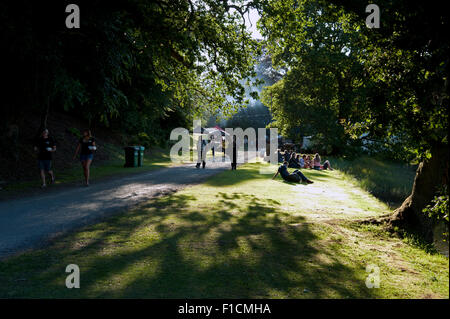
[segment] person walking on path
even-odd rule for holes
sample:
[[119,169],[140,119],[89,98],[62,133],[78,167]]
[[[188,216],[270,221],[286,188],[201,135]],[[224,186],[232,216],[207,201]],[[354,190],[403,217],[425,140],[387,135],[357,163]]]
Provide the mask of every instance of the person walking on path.
[[42,188],[46,188],[46,174],[47,172],[51,178],[50,182],[51,184],[55,182],[55,176],[52,169],[52,153],[56,151],[56,146],[53,138],[49,136],[49,132],[48,129],[44,129],[39,137],[36,141],[34,147],[35,151],[38,151],[38,165],[40,170],[40,174],[42,182]]
[[87,129],[83,131],[83,135],[80,139],[73,159],[75,159],[80,150],[80,162],[81,162],[85,179],[85,185],[89,187],[90,167],[94,156],[94,152],[96,149],[96,145],[94,137],[92,135],[90,130]]
[[202,164],[202,168],[205,169],[206,163],[205,158],[206,160],[206,154],[204,154],[205,149],[206,145],[206,141],[203,140],[202,136],[200,136],[198,140],[198,147],[197,145],[198,157],[196,167],[198,169],[199,169],[201,164]]

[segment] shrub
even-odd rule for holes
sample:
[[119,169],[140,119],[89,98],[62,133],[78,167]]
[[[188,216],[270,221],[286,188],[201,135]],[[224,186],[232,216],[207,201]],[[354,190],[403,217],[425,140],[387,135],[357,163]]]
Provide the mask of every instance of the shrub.
[[435,197],[427,207],[423,209],[423,212],[427,214],[430,217],[437,221],[443,221],[446,229],[443,234],[444,241],[448,241],[449,237],[449,199],[448,188],[445,184],[437,193]]
[[73,135],[78,138],[78,139],[82,137],[82,134],[81,133],[77,128],[73,127],[71,128],[69,128],[68,131]]

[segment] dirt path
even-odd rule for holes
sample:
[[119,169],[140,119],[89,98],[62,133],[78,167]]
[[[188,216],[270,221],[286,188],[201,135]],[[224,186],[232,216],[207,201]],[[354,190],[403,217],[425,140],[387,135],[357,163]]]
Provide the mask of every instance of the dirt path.
[[45,195],[34,195],[30,197],[0,202],[0,259],[30,248],[35,248],[44,244],[50,239],[60,234],[78,227],[95,222],[118,211],[129,208],[141,202],[153,197],[177,191],[189,185],[200,183],[209,177],[231,167],[230,163],[208,163],[207,169],[195,169],[193,164],[184,165],[147,172],[142,174],[96,182],[95,179],[90,187],[71,187],[51,192]]

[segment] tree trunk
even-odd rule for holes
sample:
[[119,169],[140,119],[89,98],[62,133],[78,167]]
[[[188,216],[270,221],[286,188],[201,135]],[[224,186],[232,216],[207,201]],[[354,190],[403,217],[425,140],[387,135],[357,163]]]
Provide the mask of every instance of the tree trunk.
[[394,213],[389,222],[391,226],[406,227],[418,232],[424,236],[425,240],[431,242],[433,238],[434,221],[421,211],[431,202],[440,186],[448,183],[449,151],[447,145],[442,145],[431,149],[431,158],[420,163],[417,170],[411,194]]

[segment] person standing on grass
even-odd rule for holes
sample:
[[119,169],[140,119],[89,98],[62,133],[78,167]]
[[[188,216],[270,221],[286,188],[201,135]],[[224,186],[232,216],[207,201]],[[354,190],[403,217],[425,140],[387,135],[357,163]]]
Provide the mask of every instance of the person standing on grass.
[[274,179],[280,174],[283,179],[284,180],[288,182],[294,182],[296,183],[301,182],[305,182],[309,184],[313,183],[314,182],[310,180],[303,174],[298,170],[296,170],[292,173],[288,173],[288,163],[286,160],[278,169],[278,170],[275,174],[272,179]]
[[35,151],[38,151],[38,163],[40,171],[40,174],[42,182],[42,188],[46,188],[46,172],[51,176],[50,184],[53,184],[55,181],[55,177],[52,168],[52,153],[56,151],[56,146],[53,138],[49,136],[49,132],[48,129],[44,129],[38,139],[36,140],[34,148]]
[[85,179],[85,185],[89,187],[90,167],[94,156],[94,152],[96,149],[96,145],[94,137],[92,135],[90,130],[87,129],[83,131],[83,135],[80,139],[73,158],[75,160],[76,156],[81,149],[80,155],[80,159],[82,166]]

